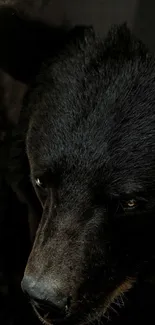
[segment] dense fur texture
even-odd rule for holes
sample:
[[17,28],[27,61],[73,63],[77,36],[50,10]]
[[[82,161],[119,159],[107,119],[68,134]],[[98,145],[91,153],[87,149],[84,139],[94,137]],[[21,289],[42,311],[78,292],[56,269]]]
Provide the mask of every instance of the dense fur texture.
[[[30,295],[34,309],[42,321],[46,324],[60,323],[85,324],[98,320],[105,319],[108,308],[130,289],[140,277],[146,276],[148,265],[153,265],[154,257],[154,246],[155,176],[155,61],[143,45],[133,37],[127,27],[123,25],[112,29],[105,40],[100,40],[91,28],[81,29],[77,37],[75,29],[63,51],[53,59],[46,61],[36,81],[26,96],[16,141],[12,153],[17,152],[20,157],[20,164],[15,162],[15,171],[11,160],[11,166],[16,183],[21,182],[22,169],[26,156],[22,152],[26,139],[26,147],[30,168],[31,180],[42,206],[43,212],[34,243],[27,265],[22,285],[23,289]],[[28,177],[23,167],[23,175]],[[43,305],[45,312],[39,308]],[[11,172],[8,177],[11,179]]]

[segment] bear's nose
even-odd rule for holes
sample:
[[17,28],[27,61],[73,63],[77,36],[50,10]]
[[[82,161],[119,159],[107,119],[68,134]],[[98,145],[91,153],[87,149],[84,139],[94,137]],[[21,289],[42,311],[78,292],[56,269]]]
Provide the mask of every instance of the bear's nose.
[[50,286],[50,290],[51,291],[47,290],[47,286],[43,280],[37,281],[34,280],[33,277],[25,275],[22,281],[21,286],[24,293],[28,294],[33,301],[37,302],[38,306],[41,306],[52,312],[53,314],[54,319],[59,318],[65,317],[67,311],[68,311],[70,303],[70,297],[67,297],[62,294],[61,295],[60,287],[58,291],[55,287]]

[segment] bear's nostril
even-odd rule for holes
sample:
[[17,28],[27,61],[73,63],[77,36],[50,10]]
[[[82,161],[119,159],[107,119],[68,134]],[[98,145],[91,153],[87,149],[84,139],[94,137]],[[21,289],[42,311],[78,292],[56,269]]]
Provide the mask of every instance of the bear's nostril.
[[72,298],[71,296],[66,297],[62,292],[60,287],[58,288],[54,286],[51,285],[49,292],[47,289],[46,282],[42,281],[36,281],[33,277],[29,276],[25,276],[23,279],[22,284],[22,288],[25,293],[29,296],[33,306],[42,316],[50,313],[52,319],[58,320],[66,317],[70,315],[71,310],[71,306]]
[[67,297],[61,292],[60,288],[58,289],[51,285],[50,291],[48,291],[46,286],[46,282],[38,281],[34,281],[36,280],[32,277],[28,276],[24,276],[23,280],[22,281],[22,288],[25,293],[28,294],[31,300],[33,305],[37,308],[41,309],[47,313],[50,311],[53,316],[53,318],[62,318],[66,316],[69,312],[71,301],[71,297]]

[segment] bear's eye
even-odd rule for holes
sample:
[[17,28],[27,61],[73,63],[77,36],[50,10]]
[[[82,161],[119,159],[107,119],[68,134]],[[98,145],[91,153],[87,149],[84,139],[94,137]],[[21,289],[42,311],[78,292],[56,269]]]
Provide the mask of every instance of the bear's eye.
[[39,178],[36,178],[35,181],[36,186],[43,189],[46,189],[46,184],[45,186],[44,181]]
[[137,207],[138,205],[138,204],[137,200],[133,199],[129,199],[131,200],[124,201],[123,204],[124,209],[133,209]]
[[38,177],[36,180],[35,178],[35,184],[39,187],[43,186],[42,185],[41,181]]

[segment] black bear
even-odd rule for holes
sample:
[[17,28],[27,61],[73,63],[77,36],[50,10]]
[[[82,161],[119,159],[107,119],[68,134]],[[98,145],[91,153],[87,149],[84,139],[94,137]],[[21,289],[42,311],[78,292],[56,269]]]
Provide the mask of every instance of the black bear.
[[[27,157],[30,167],[30,178],[42,207],[42,214],[22,282],[23,291],[29,295],[34,309],[40,320],[45,324],[88,324],[97,321],[104,322],[111,306],[118,305],[125,293],[133,288],[140,279],[154,274],[154,227],[155,201],[155,59],[143,44],[134,37],[125,25],[112,27],[104,41],[96,35],[91,27],[76,29],[71,34],[63,49],[55,56],[45,61],[35,81],[27,92],[15,136],[10,159],[10,173],[7,178],[11,179],[11,170],[16,182],[22,184],[21,180],[30,179],[25,164]],[[15,152],[16,159],[12,161]]]

